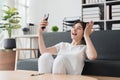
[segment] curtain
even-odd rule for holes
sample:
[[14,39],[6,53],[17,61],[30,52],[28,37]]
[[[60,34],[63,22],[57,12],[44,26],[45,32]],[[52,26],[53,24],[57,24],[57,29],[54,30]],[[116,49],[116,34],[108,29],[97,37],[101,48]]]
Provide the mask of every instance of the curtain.
[[[24,35],[22,30],[24,27],[28,27],[28,19],[29,15],[28,17],[29,13],[28,14],[29,6],[29,1],[31,0],[15,0],[15,5],[19,12],[21,17],[21,23],[20,21],[21,27],[21,33],[20,31],[19,35]],[[30,48],[30,38],[17,38],[17,47],[20,48]],[[31,53],[33,53],[33,51],[28,51],[30,50],[26,51],[20,51],[20,57],[18,58],[22,59],[26,58],[30,58]],[[37,48],[38,47],[37,43],[37,39],[32,39],[32,44],[31,42],[32,46],[31,48]],[[32,58],[34,58],[34,55],[32,55]],[[37,54],[37,51],[36,52]]]
[[[18,10],[20,14],[21,18],[21,23],[20,21],[21,27],[21,28],[16,30],[13,30],[12,33],[12,37],[23,35],[24,35],[22,29],[24,27],[26,26],[27,22],[27,16],[28,18],[27,13],[27,8],[28,10],[27,2],[25,2],[30,0],[1,0],[3,1],[5,2],[2,2],[6,5],[8,5],[12,7],[16,7]],[[28,38],[19,38],[17,39],[16,40],[17,48],[29,48],[30,44],[30,39]],[[0,49],[4,49],[4,39],[7,38],[8,38],[8,34],[7,31],[5,31],[1,30],[0,35]],[[29,51],[21,51],[20,54],[20,58],[19,59],[31,58],[30,57],[30,53],[33,53]],[[36,39],[31,41],[34,42],[31,44],[33,44],[32,48],[37,48],[38,47],[36,43],[37,42]],[[1,2],[2,1],[0,0],[0,4],[1,6]],[[31,56],[34,57],[34,56],[35,55]]]

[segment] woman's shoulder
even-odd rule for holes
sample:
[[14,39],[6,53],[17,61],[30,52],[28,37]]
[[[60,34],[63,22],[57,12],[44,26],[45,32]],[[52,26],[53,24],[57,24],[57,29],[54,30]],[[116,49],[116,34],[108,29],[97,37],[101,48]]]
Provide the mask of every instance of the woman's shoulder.
[[57,44],[66,45],[70,45],[70,43],[66,42],[61,42]]
[[67,42],[66,42],[60,42],[55,45],[56,46],[67,46],[71,44]]

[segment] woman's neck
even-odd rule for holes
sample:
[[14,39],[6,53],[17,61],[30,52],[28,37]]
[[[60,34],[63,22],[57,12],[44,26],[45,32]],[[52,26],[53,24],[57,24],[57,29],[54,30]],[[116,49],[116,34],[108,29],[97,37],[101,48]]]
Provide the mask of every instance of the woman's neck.
[[81,43],[80,39],[79,41],[75,40],[73,40],[71,44],[74,45],[80,45]]

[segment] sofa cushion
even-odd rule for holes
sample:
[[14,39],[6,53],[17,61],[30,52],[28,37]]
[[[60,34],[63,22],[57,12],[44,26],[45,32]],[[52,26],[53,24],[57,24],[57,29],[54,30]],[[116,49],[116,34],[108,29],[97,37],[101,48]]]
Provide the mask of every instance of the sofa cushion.
[[120,60],[120,38],[119,33],[120,35],[120,30],[114,30],[112,31],[95,31],[91,36],[92,41],[96,49],[98,54],[98,58],[96,59],[102,59],[103,60],[107,59],[112,60]]
[[31,70],[38,71],[38,58],[33,58],[31,59],[22,59],[18,61],[17,62],[17,69],[20,70]]
[[[60,42],[71,42],[71,39],[70,32],[48,32],[46,33],[47,32],[43,33],[44,40],[46,47],[49,47],[54,45]],[[40,51],[38,49],[38,58],[40,55]]]
[[86,59],[85,64],[82,74],[85,75],[96,75],[105,76],[109,76],[118,77],[119,76],[120,78],[120,61],[112,60],[114,61],[110,60],[95,60],[93,61],[87,60]]
[[52,46],[60,42],[71,42],[71,39],[70,32],[46,32],[48,33],[43,33],[44,41],[45,41],[45,45],[48,47]]

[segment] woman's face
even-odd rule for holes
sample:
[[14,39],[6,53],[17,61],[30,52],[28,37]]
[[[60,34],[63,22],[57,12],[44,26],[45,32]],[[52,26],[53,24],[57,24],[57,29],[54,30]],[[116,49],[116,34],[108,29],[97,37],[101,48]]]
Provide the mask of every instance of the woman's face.
[[71,38],[74,40],[78,40],[82,39],[84,30],[83,29],[82,25],[80,23],[76,23],[71,30]]

